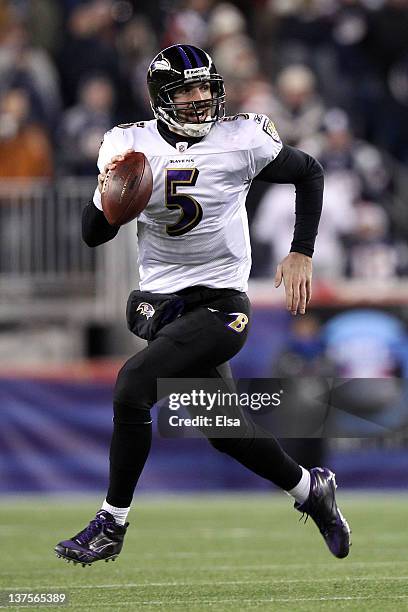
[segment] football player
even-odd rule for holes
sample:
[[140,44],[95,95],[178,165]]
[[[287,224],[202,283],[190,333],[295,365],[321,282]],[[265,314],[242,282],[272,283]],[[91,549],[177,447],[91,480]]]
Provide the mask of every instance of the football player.
[[[296,219],[290,252],[277,267],[275,287],[284,282],[287,309],[293,314],[304,314],[311,295],[312,257],[322,205],[323,177],[321,166],[310,156],[282,143],[273,123],[267,116],[249,113],[226,117],[224,83],[209,55],[202,49],[181,43],[165,49],[154,58],[148,70],[147,83],[155,120],[116,126],[106,134],[99,153],[98,165],[100,172],[94,198],[83,211],[83,238],[92,248],[115,237],[120,228],[109,225],[102,211],[101,193],[106,174],[132,150],[143,151],[150,163],[153,175],[153,190],[149,203],[138,219],[140,290],[128,304],[128,325],[148,341],[148,346],[128,360],[119,372],[114,393],[114,420],[110,456],[110,475],[109,488],[101,509],[85,529],[55,547],[58,557],[85,565],[101,560],[115,559],[120,552],[128,525],[126,520],[137,483],[149,453],[152,427],[150,410],[157,399],[157,378],[231,377],[227,362],[244,346],[250,322],[250,306],[246,292],[251,260],[245,200],[252,180],[294,184],[296,188]],[[238,434],[212,437],[211,431],[205,432],[212,446],[287,492],[294,498],[294,507],[314,520],[332,554],[340,559],[348,555],[350,543],[350,530],[335,501],[335,475],[327,468],[304,469],[286,454],[274,437],[243,417]]]

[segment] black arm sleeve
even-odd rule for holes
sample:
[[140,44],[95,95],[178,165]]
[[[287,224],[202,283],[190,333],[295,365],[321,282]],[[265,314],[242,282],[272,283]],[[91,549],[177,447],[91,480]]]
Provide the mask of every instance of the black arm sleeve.
[[121,226],[113,226],[109,224],[104,215],[103,212],[96,208],[96,207],[91,200],[83,209],[82,218],[82,238],[89,247],[95,247],[112,239],[116,236]]
[[296,185],[296,217],[294,235],[290,250],[312,257],[322,208],[322,204],[324,181],[323,170],[319,162],[309,155],[297,149],[284,144],[282,149],[276,158],[270,163],[256,176],[254,180],[262,180],[267,182],[284,184],[288,183]]

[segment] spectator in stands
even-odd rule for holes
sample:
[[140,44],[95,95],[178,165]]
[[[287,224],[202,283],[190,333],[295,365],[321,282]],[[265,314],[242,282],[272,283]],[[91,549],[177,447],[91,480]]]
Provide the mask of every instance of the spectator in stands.
[[103,72],[113,81],[116,90],[120,91],[122,85],[119,66],[119,57],[116,42],[116,35],[115,24],[111,9],[111,3],[105,0],[93,0],[76,5],[69,16],[65,42],[58,57],[58,65],[61,76],[61,83],[65,103],[69,106],[75,103],[75,96],[81,81],[88,73]]
[[[267,0],[265,9],[259,11],[257,22],[257,32],[259,29],[266,56],[275,68],[279,70],[290,64],[299,63],[315,66],[315,59],[318,54],[322,56],[327,54],[327,33],[328,29],[325,20],[330,12],[334,11],[337,6],[333,3],[328,3],[319,1],[291,0]],[[321,53],[324,44],[326,46],[325,53]]]
[[356,200],[360,197],[386,201],[390,194],[391,184],[391,177],[390,160],[383,155],[376,147],[360,139],[355,138],[347,115],[342,109],[334,108],[326,112],[322,125],[322,132],[300,143],[300,147],[318,158],[324,168],[326,175],[339,172],[354,175],[356,181],[360,182],[360,194],[356,193]]
[[79,88],[78,103],[64,113],[60,128],[60,140],[63,144],[60,160],[65,174],[92,176],[95,171],[95,162],[103,136],[116,122],[114,116],[114,92],[112,82],[105,75],[93,75],[84,79]]
[[290,65],[280,72],[276,81],[276,93],[274,101],[269,110],[269,114],[273,118],[282,139],[287,144],[295,146],[302,140],[314,135],[321,125],[324,113],[324,105],[316,90],[316,80],[312,71],[306,65]]
[[42,126],[32,120],[30,99],[25,89],[13,88],[4,93],[0,99],[0,177],[10,178],[51,177],[53,172],[53,158],[51,145],[46,132]]
[[355,206],[356,218],[355,227],[350,237],[347,252],[348,260],[347,273],[353,278],[384,280],[394,279],[399,273],[399,265],[398,250],[389,235],[389,220],[383,208],[378,204],[371,202],[360,202]]
[[157,37],[148,20],[143,15],[137,15],[124,26],[118,38],[118,49],[120,53],[121,70],[130,89],[127,103],[123,96],[120,104],[121,114],[121,120],[124,122],[141,120],[145,120],[151,113],[150,103],[145,85],[147,71],[152,57],[155,53],[157,48]]
[[26,20],[27,26],[31,39],[33,45],[43,49],[53,56],[59,50],[62,43],[61,31],[63,27],[63,13],[64,9],[61,2],[55,2],[55,0],[31,0],[28,2],[23,2],[22,5],[26,5]]
[[166,27],[163,36],[163,46],[166,47],[187,40],[192,44],[201,47],[207,47],[208,43],[208,16],[213,4],[213,0],[186,0],[171,11],[166,21]]
[[271,83],[266,78],[256,74],[255,76],[246,81],[246,86],[241,88],[240,112],[246,112],[249,108],[253,112],[263,114],[269,114],[270,110],[274,103],[273,94],[273,89]]
[[408,163],[408,123],[407,119],[408,115],[408,52],[400,60],[394,64],[390,70],[388,77],[388,84],[390,92],[390,97],[389,102],[386,107],[388,112],[384,117],[381,127],[377,128],[376,138],[381,145],[392,153],[398,159],[406,164]]
[[408,54],[408,5],[407,0],[385,0],[378,10],[372,12],[370,16],[370,25],[367,37],[367,43],[368,51],[372,60],[372,64],[379,75],[382,81],[385,81],[392,66]]
[[313,314],[309,313],[300,319],[291,321],[291,328],[286,347],[273,365],[273,375],[279,377],[307,376],[328,375],[332,373],[332,369],[331,365],[327,360],[324,353],[324,346],[321,336],[321,328],[319,320]]
[[[324,278],[334,278],[344,275],[346,266],[345,254],[341,239],[353,231],[355,215],[353,204],[356,193],[356,186],[351,177],[338,173],[331,176],[326,174],[323,207],[323,213],[321,218],[317,240],[318,247],[315,252],[313,261],[315,277]],[[263,269],[257,270],[258,263],[254,257],[253,274],[258,275],[273,276],[275,267],[282,254],[282,245],[289,243],[292,239],[294,210],[293,203],[293,193],[294,187],[290,185],[275,185],[268,188],[260,202],[251,227],[251,233],[254,241],[269,246],[269,260],[265,266],[266,254],[263,248]]]
[[0,80],[3,90],[12,87],[26,90],[31,100],[32,114],[45,126],[49,127],[50,134],[56,126],[61,106],[58,73],[52,60],[46,51],[42,48],[33,46],[30,41],[30,34],[23,20],[14,15],[10,20],[7,29],[3,30],[0,47]]
[[370,12],[365,4],[359,0],[340,0],[337,6],[330,17],[327,31],[329,35],[328,41],[333,55],[332,70],[324,74],[324,86],[333,101],[352,112],[356,119],[356,125],[359,129],[358,133],[359,137],[364,137],[372,119],[372,115],[376,110],[376,100],[381,91],[381,85],[376,76],[369,53],[367,53],[367,37],[369,33],[369,24]]
[[[254,44],[247,32],[247,24],[241,11],[231,3],[221,1],[210,13],[208,21],[208,35],[209,43],[212,47],[214,60],[219,70],[224,76],[228,92],[228,114],[233,114],[241,110],[247,95],[259,77],[259,61]],[[248,110],[247,106],[244,111]]]

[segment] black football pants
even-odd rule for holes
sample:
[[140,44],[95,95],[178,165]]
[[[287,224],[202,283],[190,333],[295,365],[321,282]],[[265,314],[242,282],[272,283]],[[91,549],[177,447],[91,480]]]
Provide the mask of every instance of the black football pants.
[[[250,304],[246,294],[229,290],[217,290],[205,288],[191,288],[181,292],[193,297],[193,306],[181,317],[164,327],[147,347],[129,359],[119,372],[114,393],[114,425],[110,453],[110,481],[107,500],[113,506],[126,507],[130,505],[134,491],[150,450],[152,433],[150,409],[157,400],[157,378],[207,378],[229,376],[228,360],[240,351],[246,340],[249,326],[244,324],[245,316],[250,320]],[[293,488],[300,480],[302,468],[286,454],[272,435],[262,430],[246,415],[241,414],[241,427],[237,438],[208,437],[210,443],[218,450],[226,453],[254,472],[286,490]]]

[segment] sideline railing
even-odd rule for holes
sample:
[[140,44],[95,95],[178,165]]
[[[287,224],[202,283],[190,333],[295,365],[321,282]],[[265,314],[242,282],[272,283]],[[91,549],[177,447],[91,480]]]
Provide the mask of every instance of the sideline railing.
[[90,249],[81,239],[81,210],[93,193],[96,183],[90,179],[65,178],[52,183],[43,181],[0,181],[0,320],[12,320],[24,317],[36,318],[82,320],[91,319],[104,320],[116,317],[119,311],[123,314],[125,300],[130,288],[137,286],[137,266],[136,227],[134,223],[122,229],[115,241],[96,249]]

